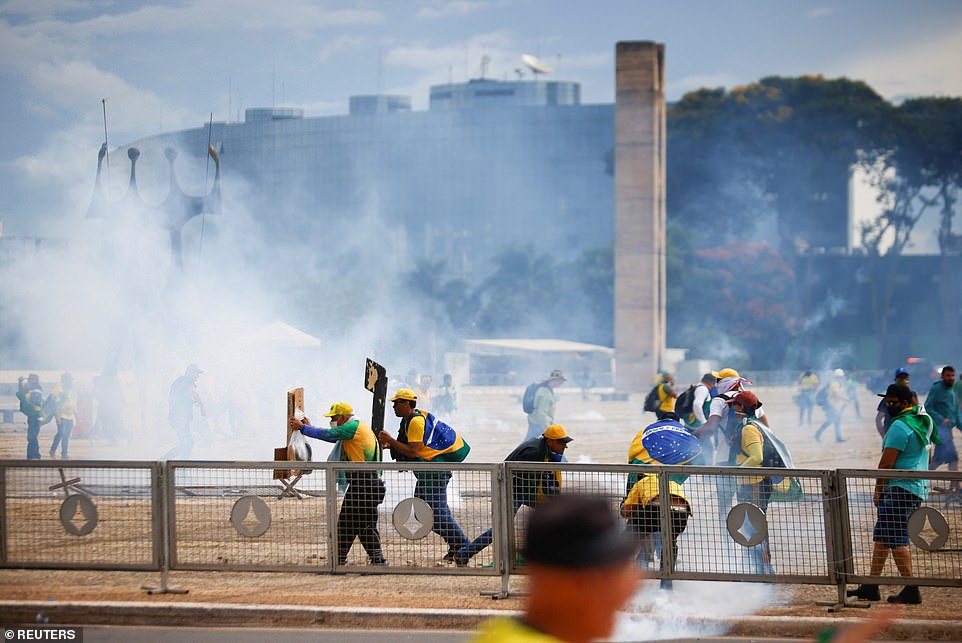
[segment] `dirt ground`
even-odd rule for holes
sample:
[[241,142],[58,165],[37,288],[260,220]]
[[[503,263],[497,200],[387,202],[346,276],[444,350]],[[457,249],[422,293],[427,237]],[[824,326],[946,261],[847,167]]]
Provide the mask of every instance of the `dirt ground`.
[[[523,603],[519,596],[497,601],[481,594],[500,590],[500,578],[435,575],[320,575],[301,573],[172,572],[169,585],[187,588],[190,594],[147,595],[140,586],[159,584],[159,573],[26,570],[0,570],[0,599],[152,601],[405,607],[437,605],[437,595],[444,595],[444,607],[518,610]],[[863,388],[859,390],[860,419],[849,406],[843,417],[844,442],[835,443],[830,429],[818,444],[813,438],[814,426],[798,426],[797,408],[791,402],[791,389],[759,386],[755,390],[764,402],[773,428],[792,450],[796,467],[820,469],[847,468],[875,468],[881,443],[872,423],[878,398]],[[641,396],[619,401],[602,401],[599,390],[583,395],[581,389],[560,388],[557,418],[575,439],[567,455],[572,462],[624,463],[631,438],[653,418],[641,411]],[[473,447],[468,462],[498,462],[523,436],[526,421],[520,409],[519,389],[462,389],[460,411],[450,419]],[[771,588],[772,602],[757,613],[768,615],[824,616],[827,608],[815,605],[816,600],[835,600],[837,590],[832,586],[782,585]],[[905,618],[958,621],[962,588],[925,587],[923,605],[906,607]],[[129,448],[107,446],[103,439],[76,438],[70,448],[74,458],[130,459]],[[0,426],[0,458],[22,458],[26,438],[18,414],[17,424]],[[230,459],[269,459],[263,440],[236,440]],[[196,459],[224,459],[215,446],[201,444],[193,452]],[[41,435],[41,451],[45,454],[53,434],[48,425]],[[524,578],[512,576],[512,591],[524,590]],[[842,610],[841,617],[864,617],[865,610]],[[632,609],[643,611],[650,607],[639,601]],[[823,419],[818,408],[814,413],[816,425]],[[885,596],[898,588],[882,588]],[[686,583],[677,583],[676,591],[684,590]],[[392,427],[394,418],[388,417],[387,426]]]

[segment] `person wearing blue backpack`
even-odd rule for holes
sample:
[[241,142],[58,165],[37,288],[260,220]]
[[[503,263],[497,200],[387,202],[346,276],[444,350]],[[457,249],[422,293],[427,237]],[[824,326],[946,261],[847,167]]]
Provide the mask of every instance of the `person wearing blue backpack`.
[[[417,397],[413,389],[401,388],[391,399],[396,417],[401,419],[397,439],[393,438],[385,430],[380,433],[381,446],[390,450],[395,461],[459,462],[464,460],[471,448],[456,431],[427,412],[417,409]],[[413,496],[423,500],[432,508],[434,522],[433,531],[443,538],[449,548],[444,560],[453,561],[458,550],[469,542],[452,513],[447,501],[447,488],[452,476],[451,471],[415,471],[416,483]]]

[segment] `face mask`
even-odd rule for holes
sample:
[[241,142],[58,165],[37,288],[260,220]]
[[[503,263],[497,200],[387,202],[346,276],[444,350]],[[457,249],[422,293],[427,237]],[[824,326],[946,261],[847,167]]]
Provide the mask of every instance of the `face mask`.
[[549,451],[549,461],[554,462],[561,462],[563,459],[563,453],[559,454],[551,451]]
[[338,425],[335,419],[331,418],[329,422],[329,427],[332,428],[336,428]]

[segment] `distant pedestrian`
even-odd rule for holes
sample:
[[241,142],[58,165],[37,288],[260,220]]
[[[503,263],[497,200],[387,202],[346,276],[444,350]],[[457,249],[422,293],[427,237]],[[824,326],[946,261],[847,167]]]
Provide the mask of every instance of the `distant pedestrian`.
[[528,429],[525,437],[525,441],[537,438],[542,435],[548,426],[555,423],[556,398],[554,389],[562,385],[567,380],[561,370],[557,369],[552,371],[547,379],[533,386],[533,397],[530,408],[525,408],[528,418]]
[[168,420],[176,435],[178,443],[160,459],[162,460],[179,459],[190,459],[194,443],[191,428],[194,407],[198,406],[201,416],[206,416],[206,410],[196,387],[197,378],[204,372],[195,364],[189,364],[183,375],[175,379],[170,388],[168,400],[169,407]]
[[16,394],[19,401],[19,410],[27,417],[27,450],[26,455],[27,459],[41,460],[39,445],[39,434],[41,427],[51,418],[45,417],[43,408],[44,402],[43,389],[37,374],[32,373],[26,378],[20,377],[18,381],[18,390]]
[[819,386],[819,377],[810,369],[806,369],[799,378],[798,383],[795,401],[799,408],[799,426],[806,426],[812,424],[812,412],[815,405],[815,396]]
[[[959,460],[952,433],[953,428],[962,429],[962,417],[954,389],[956,375],[954,367],[946,364],[941,370],[941,379],[933,383],[925,400],[925,410],[934,421],[941,444],[935,448],[931,463],[931,469],[934,470],[946,464],[949,472],[957,472]],[[958,480],[952,480],[950,488],[951,492],[958,493],[960,489],[960,484]]]
[[836,443],[845,442],[841,430],[841,419],[848,396],[844,386],[844,369],[834,369],[832,380],[821,388],[816,397],[816,401],[822,408],[825,414],[825,419],[815,433],[816,442],[820,441],[822,433],[830,426],[834,426]]
[[674,388],[674,378],[668,371],[659,371],[657,375],[657,381],[655,385],[648,394],[645,399],[644,410],[654,412],[658,420],[669,419],[678,419],[674,412],[676,399],[678,395]]
[[73,377],[70,373],[63,373],[60,380],[60,384],[52,394],[54,419],[58,428],[49,451],[50,457],[55,457],[58,446],[60,447],[60,459],[67,459],[70,439],[76,419],[76,409],[77,403]]
[[434,399],[436,408],[438,412],[448,416],[456,412],[458,408],[458,401],[457,390],[451,374],[444,374],[441,386],[438,388],[438,392]]

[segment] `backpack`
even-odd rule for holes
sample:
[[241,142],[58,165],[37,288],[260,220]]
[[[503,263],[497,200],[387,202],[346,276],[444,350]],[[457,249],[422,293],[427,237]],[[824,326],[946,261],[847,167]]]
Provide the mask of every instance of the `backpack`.
[[523,410],[527,415],[534,411],[534,405],[535,397],[539,388],[546,386],[546,382],[534,382],[528,385],[525,390],[522,399],[522,406]]
[[824,405],[828,402],[829,392],[829,384],[824,384],[817,392],[815,398],[815,402],[819,405]]
[[694,392],[696,387],[695,385],[690,385],[688,389],[683,392],[677,397],[675,405],[675,412],[680,419],[684,419],[693,413]]
[[[762,463],[758,466],[769,468],[786,468],[786,464],[775,447],[767,431],[761,427],[759,423],[751,422],[757,427],[763,438],[763,458]],[[747,456],[748,454],[742,451],[740,442],[741,438],[741,427],[732,433],[730,448],[733,454],[738,451]]]
[[644,400],[643,407],[643,411],[653,412],[657,411],[660,405],[659,390],[662,384],[658,384],[651,389]]
[[431,413],[425,412],[424,445],[433,450],[442,451],[451,447],[457,440],[457,432],[448,424],[438,419]]

